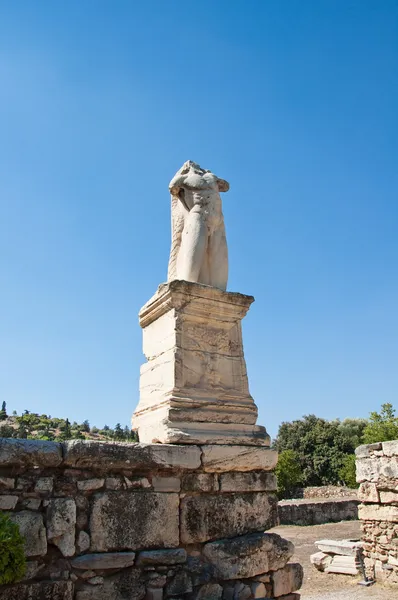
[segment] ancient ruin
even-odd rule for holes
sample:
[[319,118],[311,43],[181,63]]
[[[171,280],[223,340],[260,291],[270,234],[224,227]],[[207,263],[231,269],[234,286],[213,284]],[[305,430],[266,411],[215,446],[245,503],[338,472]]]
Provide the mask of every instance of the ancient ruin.
[[398,587],[398,440],[360,446],[356,451],[357,482],[360,483],[359,498],[362,503],[359,507],[359,516],[362,528],[362,537],[367,575],[378,582],[393,586]]
[[303,574],[300,564],[289,562],[294,550],[292,543],[267,530],[278,523],[275,473],[277,453],[269,447],[269,437],[263,427],[256,425],[257,409],[249,391],[242,341],[241,322],[254,298],[225,291],[227,280],[227,252],[219,192],[228,189],[226,182],[188,161],[171,182],[173,213],[173,241],[168,280],[139,313],[146,362],[141,371],[139,404],[133,416],[133,427],[139,431],[140,443],[95,442],[78,440],[62,443],[8,439],[0,440],[0,508],[8,512],[26,538],[27,573],[23,582],[0,587],[0,600],[182,600],[239,600],[262,599],[298,600]]

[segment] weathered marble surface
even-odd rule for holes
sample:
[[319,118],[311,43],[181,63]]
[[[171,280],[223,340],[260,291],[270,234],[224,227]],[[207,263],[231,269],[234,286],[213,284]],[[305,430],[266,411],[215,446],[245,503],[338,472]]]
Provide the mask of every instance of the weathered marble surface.
[[168,282],[177,279],[213,286],[225,290],[227,286],[228,272],[228,256],[225,229],[220,192],[226,192],[229,188],[229,184],[209,171],[203,169],[197,164],[192,161],[187,161],[176,174],[170,182],[172,222],[172,241],[168,272]]
[[253,301],[253,297],[235,293],[224,292],[216,288],[183,281],[173,281],[159,287],[158,291],[140,312],[140,323],[143,329],[143,349],[148,362],[142,366],[140,380],[140,400],[132,420],[133,428],[138,429],[140,440],[146,442],[193,444],[235,444],[269,446],[269,438],[264,428],[256,425],[257,408],[249,391],[248,380],[243,350],[241,322]]

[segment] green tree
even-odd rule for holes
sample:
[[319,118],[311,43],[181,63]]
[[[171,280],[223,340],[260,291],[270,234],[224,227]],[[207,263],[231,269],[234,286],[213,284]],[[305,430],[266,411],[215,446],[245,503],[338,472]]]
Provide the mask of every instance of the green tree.
[[117,423],[114,430],[113,437],[116,440],[121,441],[125,439],[124,431],[123,430],[120,423]]
[[339,472],[339,477],[342,483],[343,483],[348,487],[353,488],[357,488],[359,484],[357,484],[356,479],[356,459],[355,454],[345,455],[343,462],[343,464]]
[[388,403],[382,404],[380,413],[371,411],[368,423],[364,430],[363,437],[363,443],[368,444],[379,442],[395,440],[398,439],[398,419],[395,415],[395,410],[392,404]]
[[23,415],[16,417],[16,419],[18,426],[18,438],[26,439],[32,437],[33,431],[38,428],[40,423],[40,419],[38,415],[25,410]]
[[6,584],[13,583],[19,580],[24,576],[26,568],[26,561],[24,553],[24,540],[20,533],[17,525],[4,513],[0,513],[0,584]]
[[0,420],[5,420],[7,418],[6,403],[4,400],[2,403],[2,407],[0,411]]
[[71,427],[70,423],[68,419],[66,419],[63,426],[61,427],[61,431],[59,436],[58,437],[59,440],[64,441],[68,440],[72,438],[72,434]]
[[5,425],[0,425],[0,437],[9,438],[13,438],[17,437],[17,431],[11,426],[7,424],[3,424]]
[[90,425],[88,420],[86,420],[82,423],[81,427],[81,431],[83,431],[89,433],[90,431]]
[[353,454],[356,448],[364,442],[362,442],[364,431],[368,423],[367,419],[354,419],[348,418],[339,423],[339,430],[344,438],[344,446],[346,450]]
[[313,486],[333,484],[337,484],[339,480],[339,472],[343,464],[345,456],[353,452],[353,440],[342,430],[340,421],[330,421],[311,415],[306,415],[302,419],[291,422],[285,422],[281,424],[275,442],[275,446],[279,452],[286,450],[292,450],[296,452],[302,474],[302,481],[304,486]]
[[279,454],[278,463],[275,470],[277,481],[277,488],[278,496],[280,499],[289,497],[295,489],[302,484],[302,474],[298,454],[293,450],[288,449],[283,451]]

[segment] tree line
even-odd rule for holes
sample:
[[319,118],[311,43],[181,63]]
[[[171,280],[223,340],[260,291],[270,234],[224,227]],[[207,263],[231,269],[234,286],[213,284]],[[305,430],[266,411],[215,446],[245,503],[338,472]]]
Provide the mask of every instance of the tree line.
[[368,419],[350,419],[329,421],[312,415],[305,416],[301,419],[290,422],[284,422],[280,425],[277,436],[273,445],[279,452],[279,458],[276,470],[278,485],[278,495],[282,498],[292,497],[297,489],[301,487],[332,485],[344,485],[353,488],[357,487],[355,475],[355,449],[359,445],[398,439],[398,419],[392,404],[386,403],[381,406],[380,412],[371,412]]

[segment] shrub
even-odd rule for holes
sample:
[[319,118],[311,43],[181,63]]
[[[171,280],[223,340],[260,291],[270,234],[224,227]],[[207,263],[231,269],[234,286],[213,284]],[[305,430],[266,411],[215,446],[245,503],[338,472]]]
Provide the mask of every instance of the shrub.
[[24,576],[26,568],[26,561],[24,553],[24,540],[20,533],[17,525],[11,521],[7,515],[0,513],[0,584],[4,584],[13,583],[19,580]]
[[298,454],[294,451],[289,449],[280,452],[278,462],[275,471],[277,479],[277,488],[278,496],[280,499],[288,497],[302,482],[302,473]]
[[352,455],[347,455],[344,459],[343,464],[339,472],[339,476],[341,480],[347,487],[354,488],[358,487],[356,480],[356,473],[355,454],[350,454]]

